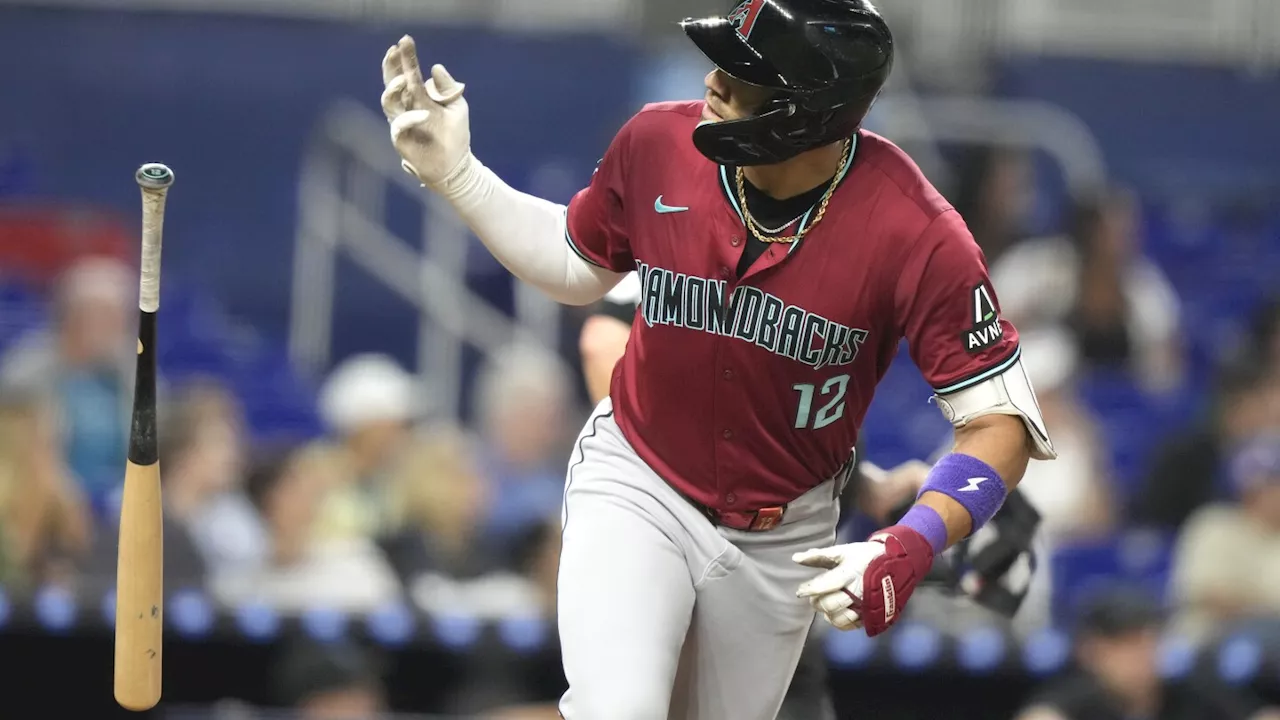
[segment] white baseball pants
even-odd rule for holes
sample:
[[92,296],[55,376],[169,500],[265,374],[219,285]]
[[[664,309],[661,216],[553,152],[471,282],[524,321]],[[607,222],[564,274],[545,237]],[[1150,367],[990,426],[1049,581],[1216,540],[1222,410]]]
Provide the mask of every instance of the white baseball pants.
[[795,597],[796,588],[819,571],[792,563],[792,553],[833,544],[838,516],[835,481],[826,482],[790,503],[780,526],[766,532],[747,532],[717,527],[664,482],[636,454],[613,420],[612,405],[606,398],[587,422],[570,459],[563,512],[564,536],[558,576],[558,624],[568,688],[558,707],[565,720],[774,720],[788,688],[815,614],[807,602]]

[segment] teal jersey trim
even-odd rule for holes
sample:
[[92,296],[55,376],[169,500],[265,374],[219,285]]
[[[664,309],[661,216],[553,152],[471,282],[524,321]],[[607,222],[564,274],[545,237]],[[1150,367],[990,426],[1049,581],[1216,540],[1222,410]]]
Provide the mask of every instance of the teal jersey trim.
[[1019,345],[1014,350],[1011,356],[996,365],[969,378],[942,388],[935,388],[935,392],[939,395],[952,394],[973,386],[1005,372],[1020,359],[1021,349]]

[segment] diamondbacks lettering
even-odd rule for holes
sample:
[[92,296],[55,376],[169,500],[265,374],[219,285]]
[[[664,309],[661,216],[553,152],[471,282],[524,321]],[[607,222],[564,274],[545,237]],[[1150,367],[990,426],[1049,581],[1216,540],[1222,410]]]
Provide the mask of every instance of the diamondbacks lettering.
[[648,326],[667,325],[728,337],[755,344],[768,351],[817,369],[852,364],[867,336],[867,331],[848,327],[785,302],[755,287],[739,285],[728,297],[726,281],[687,275],[639,263],[638,269],[642,292],[640,305],[641,315]]

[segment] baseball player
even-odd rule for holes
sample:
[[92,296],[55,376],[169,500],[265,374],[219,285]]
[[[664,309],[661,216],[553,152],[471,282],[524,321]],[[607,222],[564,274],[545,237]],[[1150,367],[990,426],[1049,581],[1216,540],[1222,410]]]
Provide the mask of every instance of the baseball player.
[[[384,57],[384,110],[405,169],[452,205],[494,256],[519,278],[563,303],[584,305],[600,299],[632,270],[638,273],[644,296],[607,399],[589,417],[569,461],[565,493],[557,617],[568,689],[559,707],[566,720],[677,718],[760,720],[776,716],[816,610],[837,628],[879,634],[891,627],[940,552],[987,524],[1032,459],[1055,455],[1020,359],[1016,330],[1001,318],[982,254],[961,219],[900,149],[859,125],[889,76],[895,46],[887,25],[867,0],[745,0],[723,18],[684,21],[682,28],[713,63],[704,101],[648,105],[620,129],[587,187],[565,207],[515,191],[471,154],[465,89],[439,64],[423,79],[412,38],[404,38]],[[861,542],[835,544],[838,498],[852,462],[857,433],[875,388],[904,340],[956,431],[956,449],[936,462],[915,504],[899,522]]]

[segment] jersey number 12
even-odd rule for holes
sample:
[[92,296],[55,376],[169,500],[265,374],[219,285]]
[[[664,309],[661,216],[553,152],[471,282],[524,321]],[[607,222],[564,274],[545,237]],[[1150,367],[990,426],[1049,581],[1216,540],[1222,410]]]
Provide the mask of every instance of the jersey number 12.
[[[850,376],[846,374],[829,378],[818,391],[814,383],[793,384],[793,390],[800,394],[799,403],[795,423],[795,429],[821,429],[840,419],[845,413],[845,397]],[[811,416],[815,393],[822,398],[830,398]]]

